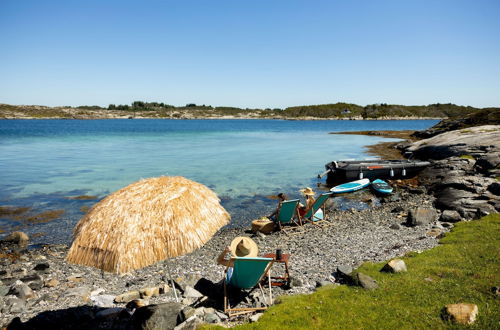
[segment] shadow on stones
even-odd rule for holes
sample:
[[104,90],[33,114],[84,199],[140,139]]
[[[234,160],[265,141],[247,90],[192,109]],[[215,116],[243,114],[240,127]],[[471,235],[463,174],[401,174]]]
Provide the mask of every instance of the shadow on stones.
[[[211,307],[217,310],[222,311],[224,310],[224,285],[222,281],[215,283],[205,278],[201,278],[195,285],[194,288],[205,296],[209,298],[203,303],[199,306],[207,307]],[[251,292],[243,290],[229,286],[227,288],[228,297],[230,297],[229,302],[231,306],[235,306],[245,301]]]
[[19,317],[14,318],[7,326],[6,330],[45,329],[121,329],[134,329],[131,315],[124,309],[117,313],[112,317],[105,315],[98,315],[109,308],[105,308],[88,306],[78,306],[59,310],[42,312],[25,322],[22,322]]

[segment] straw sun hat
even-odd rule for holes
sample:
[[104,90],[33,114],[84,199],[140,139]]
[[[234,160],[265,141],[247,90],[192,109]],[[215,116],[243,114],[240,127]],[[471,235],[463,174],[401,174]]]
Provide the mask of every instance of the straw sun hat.
[[306,188],[299,190],[303,195],[308,195],[312,196],[316,194],[315,193],[312,189],[313,188],[307,187]]
[[256,257],[258,254],[258,247],[256,243],[252,239],[248,237],[241,236],[234,238],[230,245],[230,249],[232,256],[241,257]]

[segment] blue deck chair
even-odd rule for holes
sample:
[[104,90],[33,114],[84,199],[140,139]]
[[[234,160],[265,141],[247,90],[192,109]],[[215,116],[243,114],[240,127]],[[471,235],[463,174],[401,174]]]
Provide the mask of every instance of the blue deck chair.
[[[279,211],[277,215],[277,221],[280,229],[286,233],[286,229],[294,229],[298,228],[297,226],[301,225],[301,222],[297,212],[299,202],[298,198],[294,200],[287,200],[282,202]],[[295,225],[293,226],[285,226],[283,225]]]
[[[232,272],[230,271],[231,267],[226,268],[224,279],[224,312],[231,316],[260,310],[264,310],[268,307],[230,308],[228,292],[227,286],[242,289],[250,289],[250,293],[257,285],[261,290],[264,297],[265,297],[264,291],[261,284],[263,278],[267,273],[269,285],[269,300],[268,305],[272,304],[272,299],[270,275],[270,268],[273,263],[273,258],[243,257],[236,257],[231,259],[233,262]],[[231,312],[236,312],[232,314]]]
[[[316,199],[311,208],[304,216],[303,219],[306,221],[319,225],[326,221],[326,212],[325,203],[328,199],[333,193],[331,192],[325,192],[327,193],[323,193]],[[321,209],[322,212],[319,213],[317,212]]]

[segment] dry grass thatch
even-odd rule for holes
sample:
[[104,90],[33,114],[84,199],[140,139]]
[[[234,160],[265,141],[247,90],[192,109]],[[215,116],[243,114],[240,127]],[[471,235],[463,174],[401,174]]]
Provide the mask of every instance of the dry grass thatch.
[[97,204],[79,221],[74,231],[74,240],[67,257],[67,262],[91,266],[114,273],[124,273],[147,266],[161,260],[189,253],[206,243],[215,233],[220,228],[229,222],[230,214],[219,204],[220,200],[214,192],[205,186],[182,177],[161,177],[140,180],[110,195]]

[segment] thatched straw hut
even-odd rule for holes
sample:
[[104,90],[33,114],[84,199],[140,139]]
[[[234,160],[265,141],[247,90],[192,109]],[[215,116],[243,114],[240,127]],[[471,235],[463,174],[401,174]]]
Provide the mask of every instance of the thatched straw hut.
[[220,200],[214,192],[205,186],[182,177],[160,177],[140,180],[110,195],[98,203],[79,221],[74,231],[74,240],[67,257],[67,262],[91,266],[114,273],[124,273],[147,266],[164,259],[189,253],[206,243],[218,229],[229,222],[230,214],[219,204]]

